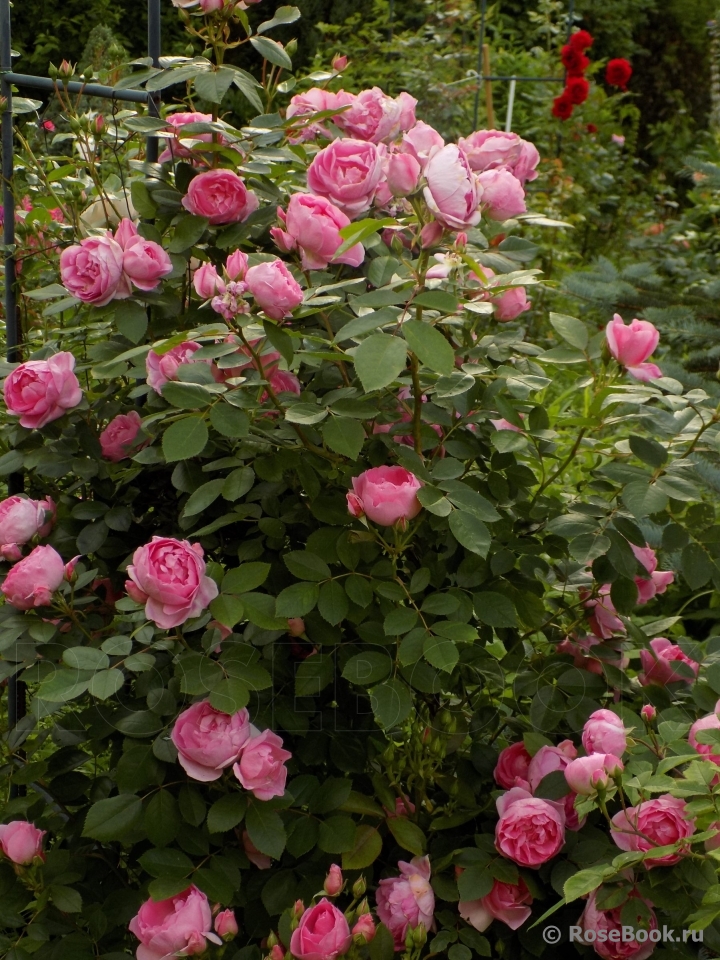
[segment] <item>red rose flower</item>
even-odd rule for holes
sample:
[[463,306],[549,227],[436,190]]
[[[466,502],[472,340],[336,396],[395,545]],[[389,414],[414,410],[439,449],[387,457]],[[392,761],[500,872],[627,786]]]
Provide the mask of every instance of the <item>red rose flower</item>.
[[633,72],[631,64],[625,58],[619,58],[608,61],[605,77],[606,81],[609,85],[618,87],[624,91],[627,89],[627,84]]
[[566,88],[564,92],[573,105],[579,105],[587,100],[589,93],[589,83],[584,77],[574,76],[568,77]]
[[579,30],[569,38],[569,44],[572,48],[583,52],[592,46],[595,40],[587,30]]
[[566,88],[561,95],[553,100],[552,115],[564,121],[570,118],[574,109],[574,105],[568,94]]
[[589,58],[582,53],[582,51],[567,44],[561,48],[561,61],[569,76],[582,76],[586,70],[590,63]]
[[593,123],[588,123],[586,127],[588,134],[596,134],[598,131],[598,127]]

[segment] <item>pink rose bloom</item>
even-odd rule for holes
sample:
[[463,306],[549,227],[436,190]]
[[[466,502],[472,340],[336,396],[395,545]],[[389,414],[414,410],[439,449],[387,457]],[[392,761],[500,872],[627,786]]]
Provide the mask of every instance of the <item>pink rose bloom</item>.
[[495,307],[495,319],[499,321],[504,322],[516,319],[519,315],[531,308],[531,301],[528,300],[525,287],[519,286],[508,289],[498,296],[490,297],[490,301]]
[[146,240],[139,236],[128,243],[124,250],[123,259],[123,269],[126,275],[138,289],[145,291],[155,290],[161,279],[173,271],[172,261],[162,246],[152,241]]
[[231,254],[228,258],[225,265],[225,272],[230,281],[234,281],[243,280],[248,268],[248,256],[242,251],[238,249]]
[[593,634],[602,639],[610,639],[617,633],[626,633],[626,628],[622,621],[617,615],[610,596],[610,585],[605,585],[600,588],[598,598],[585,601],[585,607],[592,612],[588,616],[589,624]]
[[638,604],[643,604],[650,601],[655,595],[664,593],[669,585],[674,582],[674,573],[670,571],[657,571],[658,562],[655,551],[650,547],[641,548],[631,544],[631,548],[638,561],[643,565],[650,575],[650,579],[646,579],[636,576],[635,581],[638,591]]
[[[192,150],[181,143],[183,137],[208,143],[212,141],[212,134],[208,133],[198,134],[183,133],[183,127],[195,123],[212,122],[212,115],[198,112],[180,112],[169,115],[165,122],[173,128],[172,133],[159,135],[167,138],[167,145],[158,158],[158,162],[162,163],[177,158],[187,158],[192,160],[197,158],[197,154]],[[225,139],[220,136],[221,142]]]
[[247,270],[245,281],[258,306],[272,319],[278,321],[289,315],[303,301],[303,291],[283,261],[278,260],[263,262]]
[[410,155],[401,153],[395,153],[390,155],[386,162],[386,173],[387,187],[393,197],[406,197],[415,191],[418,185],[421,172],[421,167],[419,161]]
[[636,379],[647,380],[662,375],[654,364],[646,365],[654,370],[646,370],[645,362],[654,351],[659,341],[659,332],[651,322],[634,319],[626,326],[619,314],[615,314],[606,327],[606,335],[609,352],[618,363],[626,368]]
[[45,859],[42,849],[42,844],[46,831],[39,830],[33,824],[26,821],[16,820],[9,823],[0,825],[0,847],[3,854],[15,864],[24,865],[30,865],[36,856]]
[[[290,101],[286,113],[286,119],[310,117],[314,114],[330,110],[338,110],[352,103],[354,99],[354,95],[341,91],[336,93],[318,88],[312,88],[304,93],[293,96]],[[289,137],[291,144],[314,139],[320,136],[331,138],[332,135],[325,122],[308,122],[303,126],[298,125]]]
[[70,352],[58,352],[46,360],[27,361],[19,365],[6,377],[3,389],[5,403],[9,413],[19,417],[20,426],[30,429],[40,428],[64,415],[66,411],[75,407],[81,402],[83,394],[74,371],[75,359]]
[[[685,801],[666,794],[620,811],[611,819],[614,827],[610,832],[613,840],[621,850],[643,852],[684,841],[695,832],[695,820],[688,813]],[[659,865],[671,865],[679,862],[689,845],[683,843],[680,852],[655,858],[650,858],[643,861],[647,868]]]
[[[707,743],[702,743],[697,740],[697,734],[702,731],[707,730],[720,730],[720,718],[716,712],[699,719],[691,726],[688,736],[689,742],[701,756],[705,757],[715,763],[720,765],[720,743],[716,742],[711,744]],[[716,711],[720,704],[716,704]]]
[[370,913],[360,915],[357,920],[351,931],[353,938],[357,938],[358,942],[362,937],[362,943],[370,943],[374,938],[376,934],[376,929],[374,921]]
[[482,206],[485,213],[491,220],[504,221],[526,211],[525,196],[521,182],[506,169],[491,169],[477,175],[477,179],[482,189]]
[[202,300],[208,300],[217,295],[221,295],[225,292],[226,286],[223,280],[218,274],[214,265],[209,262],[204,262],[201,266],[196,269],[193,275],[193,285],[196,292]]
[[622,147],[625,143],[625,138],[623,135],[613,134],[611,136],[611,141],[615,144]]
[[300,251],[303,270],[323,269],[331,263],[341,263],[356,267],[362,264],[365,254],[363,244],[357,243],[340,256],[336,256],[337,251],[344,241],[338,231],[350,224],[349,218],[336,206],[324,197],[298,193],[291,196],[285,216],[285,230],[281,231],[285,252],[296,248]]
[[372,521],[382,526],[391,526],[400,520],[412,520],[422,509],[416,493],[422,486],[421,482],[410,472],[399,466],[370,468],[357,477],[352,478],[353,491],[347,494],[349,512],[356,517],[366,516]]
[[141,942],[136,951],[137,960],[167,960],[172,957],[187,956],[203,953],[207,948],[206,939],[217,940],[212,932],[212,918],[211,909],[206,895],[193,885],[183,892],[165,900],[157,901],[150,899],[144,902],[136,916],[129,923],[129,929]]
[[424,189],[424,196],[429,207],[439,222],[452,229],[463,230],[477,225],[481,218],[480,208],[483,192],[475,174],[471,170],[466,156],[455,144],[448,144],[432,156],[425,169],[427,185]]
[[494,772],[494,779],[501,787],[509,789],[515,786],[517,780],[527,781],[529,766],[532,759],[526,749],[523,741],[518,741],[500,752]]
[[[578,922],[584,933],[592,931],[597,935],[592,945],[596,953],[605,960],[646,960],[655,950],[655,942],[649,940],[641,942],[634,939],[623,941],[622,937],[623,927],[628,923],[624,905],[604,912],[596,907],[596,894],[594,890],[589,896],[584,910]],[[649,931],[657,930],[657,919],[648,900],[644,903],[650,908],[650,920]],[[638,920],[646,914],[638,912]],[[634,892],[631,896],[640,899]]]
[[10,604],[20,610],[27,610],[37,607],[50,605],[52,599],[52,595],[60,586],[65,578],[66,571],[63,559],[55,549],[48,545],[36,546],[27,557],[21,560],[12,567],[0,589]]
[[342,891],[344,883],[342,872],[340,867],[336,864],[332,864],[329,869],[328,873],[324,882],[324,890],[327,895],[331,897],[335,897]]
[[536,790],[545,776],[556,771],[564,771],[568,764],[577,757],[577,749],[571,740],[564,740],[557,746],[543,745],[531,760],[528,769],[527,780],[532,791]]
[[182,365],[194,362],[191,357],[197,350],[201,349],[201,344],[194,341],[186,341],[159,355],[154,350],[150,350],[146,358],[147,380],[149,386],[157,393],[161,393],[163,385],[171,380],[176,380],[178,367]]
[[708,825],[708,830],[714,830],[718,831],[714,836],[705,841],[704,847],[707,852],[720,848],[720,821],[716,821]]
[[446,145],[442,137],[433,127],[419,120],[409,131],[404,134],[399,148],[402,153],[408,154],[416,159],[424,170],[431,157]]
[[315,156],[307,171],[307,184],[312,193],[325,197],[344,213],[352,219],[370,208],[377,187],[383,175],[382,154],[374,144],[354,139],[340,139],[334,141]]
[[[275,369],[268,375],[268,380],[269,384],[275,394],[286,393],[293,393],[297,395],[301,394],[301,385],[298,379],[292,372]],[[261,403],[264,403],[268,397],[267,391],[261,396]]]
[[242,837],[244,851],[247,857],[257,868],[262,870],[269,869],[272,865],[272,859],[268,856],[260,852],[255,846],[250,838],[248,831],[244,829]]
[[254,733],[243,747],[239,761],[235,763],[233,770],[238,780],[245,789],[251,791],[257,799],[267,800],[284,794],[287,775],[286,761],[291,759],[292,754],[283,748],[283,740],[269,729],[259,733]]
[[131,287],[123,272],[123,249],[109,234],[102,236],[85,238],[77,245],[66,247],[60,255],[60,270],[62,282],[68,292],[82,301],[99,307],[107,304],[113,299],[121,299],[129,297],[131,293]]
[[621,773],[624,768],[621,759],[609,754],[594,753],[588,756],[576,758],[570,762],[564,770],[566,781],[575,794],[591,795],[600,789],[605,789],[612,778]]
[[37,536],[44,537],[50,533],[55,522],[56,506],[51,498],[40,501],[21,496],[15,495],[0,502],[0,553],[6,560],[15,561],[21,559],[19,547]]
[[238,934],[239,929],[234,911],[231,909],[227,909],[217,914],[214,921],[215,931],[223,940],[227,940],[231,939]]
[[523,430],[519,427],[511,423],[503,417],[499,419],[490,419],[489,422],[499,431],[505,430],[519,433],[523,433]]
[[417,101],[405,92],[395,99],[388,96],[378,87],[363,91],[353,98],[350,108],[339,115],[335,120],[336,125],[350,137],[375,143],[388,142],[395,139],[401,132],[408,131],[415,123],[415,108]]
[[600,753],[611,754],[620,758],[627,748],[627,740],[625,727],[621,718],[611,711],[606,709],[601,709],[592,713],[584,725],[582,736],[582,744],[587,754]]
[[129,244],[140,236],[134,221],[127,217],[123,217],[120,221],[114,233],[114,239],[124,251]]
[[171,733],[171,739],[178,751],[178,761],[191,778],[203,782],[210,782],[220,778],[224,769],[237,761],[244,745],[250,736],[250,724],[247,710],[243,709],[231,715],[217,710],[205,700],[193,704],[178,716]]
[[[700,664],[685,654],[678,645],[663,637],[659,637],[651,640],[649,645],[650,649],[641,649],[640,656],[643,673],[638,676],[642,685],[658,684],[662,686],[669,683],[680,681],[690,683],[697,677]],[[682,663],[686,665],[688,670],[682,672],[677,670],[672,664]]]
[[489,927],[493,920],[500,920],[513,930],[518,929],[530,917],[533,899],[523,879],[519,877],[518,884],[506,883],[496,880],[490,893],[482,898],[471,901],[461,901],[458,905],[460,916],[478,931],[483,932]]
[[428,931],[432,928],[435,905],[434,892],[430,883],[431,868],[429,858],[416,856],[409,862],[399,861],[400,876],[380,880],[376,894],[377,916],[393,935],[396,953],[405,949],[405,939],[409,929],[414,929],[422,925]]
[[663,376],[661,369],[656,364],[646,362],[634,367],[628,367],[627,371],[633,378],[642,382],[648,382]]
[[515,786],[495,801],[500,817],[496,825],[495,846],[501,854],[521,866],[537,867],[553,858],[561,849],[565,841],[565,812],[561,804],[533,797],[527,790]]
[[149,544],[139,547],[133,555],[133,563],[126,568],[129,579],[126,583],[126,591],[136,602],[145,603],[145,615],[162,629],[171,629],[200,614],[218,594],[218,587],[214,580],[205,575],[204,551],[200,545],[174,539],[154,536]]
[[292,933],[290,944],[290,951],[297,960],[334,960],[348,951],[351,944],[351,936],[348,923],[343,913],[324,897],[316,904],[304,911],[298,926]]
[[211,225],[221,225],[245,221],[259,206],[258,198],[252,191],[248,191],[242,178],[230,170],[217,168],[197,175],[190,183],[187,194],[181,202],[190,213],[207,218]]
[[398,817],[406,817],[415,812],[415,805],[406,794],[403,798],[397,797],[395,801],[394,809],[390,811],[387,807],[383,806],[386,814],[386,819],[394,819]]
[[137,437],[142,428],[142,421],[138,412],[133,410],[126,414],[120,414],[113,418],[101,433],[99,439],[103,457],[113,462],[118,462],[128,457],[131,451],[136,444]]
[[478,173],[493,169],[503,169],[512,173],[523,186],[525,182],[534,180],[537,176],[536,168],[540,159],[539,153],[533,144],[520,138],[517,134],[495,130],[482,130],[472,133],[469,137],[458,139],[458,145],[467,155],[471,168]]

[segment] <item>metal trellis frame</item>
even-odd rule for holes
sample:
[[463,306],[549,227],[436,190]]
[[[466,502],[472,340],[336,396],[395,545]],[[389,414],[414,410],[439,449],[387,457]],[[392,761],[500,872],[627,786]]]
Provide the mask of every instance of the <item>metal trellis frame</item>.
[[[483,50],[485,43],[487,8],[487,0],[481,0],[480,17],[480,25],[478,35],[477,58],[477,65],[475,73],[476,88],[475,92],[473,116],[473,128],[478,129],[481,82],[506,81],[510,83],[505,129],[509,133],[511,129],[516,86],[518,82],[551,82],[565,83],[566,75],[556,77],[516,76],[499,76],[483,75]],[[574,18],[574,0],[569,0],[566,22],[566,35],[569,39]]]
[[[76,81],[60,82],[47,77],[38,77],[12,72],[11,0],[0,0],[0,93],[4,99],[1,128],[3,196],[3,224],[6,336],[7,361],[14,364],[21,359],[21,328],[16,289],[15,228],[15,201],[13,189],[14,163],[14,136],[12,106],[12,86],[22,87],[46,93],[62,90],[110,100],[147,104],[150,115],[159,117],[159,96],[144,90],[119,89],[99,84]],[[161,0],[147,0],[148,34],[148,54],[154,66],[159,66],[161,47]],[[26,714],[26,700],[24,684],[14,675],[8,678],[8,731],[13,730]],[[146,156],[149,163],[157,163],[159,140],[157,136],[151,135],[146,138]],[[24,480],[22,473],[13,473],[8,478],[8,494],[13,495],[23,492]],[[21,787],[12,786],[11,797],[19,795]]]

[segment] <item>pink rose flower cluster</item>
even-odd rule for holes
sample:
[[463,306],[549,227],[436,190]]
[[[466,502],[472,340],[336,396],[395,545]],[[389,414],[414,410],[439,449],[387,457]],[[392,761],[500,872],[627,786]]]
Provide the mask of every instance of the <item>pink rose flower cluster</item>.
[[17,865],[26,866],[32,864],[35,858],[45,861],[45,855],[42,848],[43,841],[46,831],[40,830],[27,821],[17,820],[6,824],[0,824],[0,852],[11,861]]
[[193,283],[196,292],[203,300],[210,300],[212,309],[229,322],[239,315],[249,313],[249,306],[243,296],[246,292],[252,295],[257,305],[267,316],[276,321],[280,321],[291,315],[293,310],[303,301],[303,291],[284,262],[279,259],[262,262],[252,267],[248,267],[248,257],[239,249],[229,257],[225,266],[225,279],[218,274],[213,264],[205,263],[194,272]]
[[399,466],[370,468],[352,480],[353,490],[347,494],[348,509],[351,515],[358,518],[365,517],[381,526],[392,526],[397,523],[403,525],[416,516],[422,508],[416,493],[423,485],[415,476],[404,468]]
[[56,520],[56,505],[50,497],[37,501],[24,496],[14,495],[0,502],[0,555],[6,560],[13,562],[20,560],[22,556],[21,547],[35,538],[43,538],[49,536]]
[[248,712],[244,709],[230,715],[217,710],[207,701],[201,701],[192,705],[179,715],[172,730],[171,738],[178,751],[178,760],[190,777],[201,782],[209,782],[219,779],[227,767],[232,766],[234,774],[242,786],[260,800],[267,800],[284,794],[287,775],[285,762],[291,759],[291,753],[284,749],[282,739],[270,730],[260,731],[250,723]]
[[378,918],[388,929],[393,937],[396,952],[405,950],[407,933],[422,925],[427,932],[432,928],[435,905],[435,895],[430,883],[431,869],[429,858],[416,856],[409,862],[399,861],[400,876],[380,880],[376,893],[376,906]]
[[[593,777],[597,761],[586,764],[587,758],[578,758],[576,746],[569,739],[556,746],[544,745],[531,757],[522,741],[513,744],[501,751],[494,773],[495,780],[506,791],[495,801],[499,816],[495,833],[495,845],[499,852],[519,865],[526,867],[538,867],[558,854],[565,841],[565,829],[579,830],[585,821],[579,819],[575,807],[575,799],[578,794],[594,792]],[[623,753],[626,747],[625,731],[621,720],[608,710],[598,710],[585,723],[582,740],[587,753]],[[551,801],[534,795],[545,777],[557,771],[563,772],[571,792],[560,801]],[[614,776],[623,769],[621,761],[614,756],[608,759],[604,772]],[[473,907],[473,915],[482,923],[490,906]],[[506,891],[501,891],[502,896],[510,896]],[[513,896],[521,896],[516,890]]]
[[613,358],[634,378],[641,381],[649,381],[662,377],[662,372],[656,364],[646,362],[659,343],[659,333],[653,324],[648,321],[634,319],[627,326],[619,314],[615,314],[606,327],[606,338],[609,351]]
[[[638,605],[643,605],[659,594],[663,594],[674,580],[674,572],[657,570],[658,562],[656,552],[650,547],[640,547],[630,544],[633,553],[646,572],[646,576],[635,576],[635,582],[638,592]],[[593,634],[602,639],[611,639],[613,635],[626,633],[625,626],[618,616],[610,596],[611,584],[604,584],[599,589],[597,598],[586,600],[585,607],[590,611],[588,619]]]
[[495,801],[500,818],[496,826],[496,848],[505,856],[523,866],[538,866],[555,856],[564,843],[565,828],[576,830],[581,826],[574,808],[574,794],[556,802],[534,797],[533,793],[548,774],[565,768],[578,753],[571,741],[566,740],[556,747],[548,745],[541,747],[534,757],[530,756],[521,740],[501,751],[494,773],[495,781],[507,791]]
[[104,235],[85,238],[78,244],[65,248],[60,255],[60,268],[62,283],[71,294],[82,301],[99,307],[107,304],[114,299],[124,299],[131,296],[133,284],[138,290],[149,291],[156,289],[162,278],[172,272],[173,267],[169,256],[158,243],[143,239],[131,219],[123,218],[114,234],[109,230]]
[[125,584],[128,595],[138,603],[144,603],[146,617],[162,629],[169,630],[200,614],[218,594],[218,585],[207,575],[203,549],[200,545],[165,537],[154,536],[149,544],[139,547],[133,554],[132,562],[127,568],[128,579]]

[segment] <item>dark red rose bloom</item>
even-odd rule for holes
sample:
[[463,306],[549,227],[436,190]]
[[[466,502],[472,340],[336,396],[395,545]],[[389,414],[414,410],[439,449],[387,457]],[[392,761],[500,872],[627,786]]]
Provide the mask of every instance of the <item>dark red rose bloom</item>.
[[579,105],[583,103],[587,100],[589,93],[589,82],[583,77],[572,76],[568,78],[566,87],[564,93],[574,105]]
[[598,127],[593,123],[588,123],[586,127],[588,133],[591,134],[596,134],[598,131]]
[[569,76],[582,76],[590,64],[590,60],[578,49],[574,48],[569,44],[562,47],[561,54],[561,60],[563,65],[567,71]]
[[618,87],[623,91],[627,89],[627,84],[633,72],[631,64],[625,58],[619,58],[608,61],[605,77],[606,81],[609,85]]
[[569,38],[569,45],[573,48],[582,52],[591,47],[594,43],[594,39],[588,31],[584,30],[579,30]]
[[574,105],[567,93],[567,88],[561,95],[553,100],[552,115],[564,121],[570,118],[574,109]]

